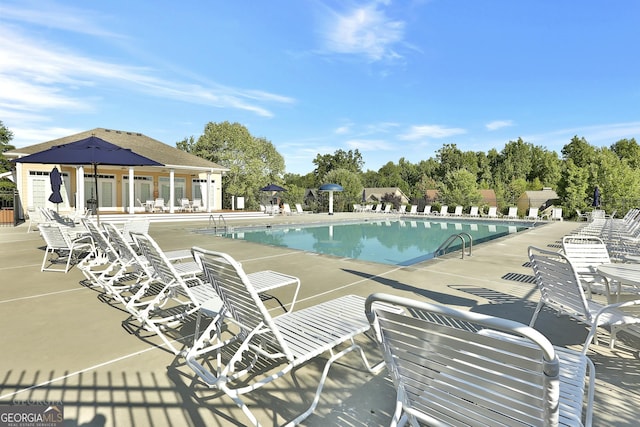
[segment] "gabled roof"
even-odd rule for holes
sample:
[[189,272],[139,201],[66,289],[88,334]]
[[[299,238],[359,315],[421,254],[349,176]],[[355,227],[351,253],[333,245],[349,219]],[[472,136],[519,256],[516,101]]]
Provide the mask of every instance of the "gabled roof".
[[373,199],[380,201],[385,194],[394,194],[398,195],[402,198],[403,202],[407,202],[409,199],[399,187],[374,187],[370,188],[364,188],[365,195],[367,200]]
[[74,142],[91,136],[95,136],[121,147],[129,149],[136,153],[149,158],[170,167],[175,167],[181,169],[194,169],[205,170],[228,171],[228,169],[215,163],[186,152],[139,133],[100,128],[96,128],[91,130],[38,144],[19,148],[2,153],[8,158],[16,158],[46,150],[54,146]]

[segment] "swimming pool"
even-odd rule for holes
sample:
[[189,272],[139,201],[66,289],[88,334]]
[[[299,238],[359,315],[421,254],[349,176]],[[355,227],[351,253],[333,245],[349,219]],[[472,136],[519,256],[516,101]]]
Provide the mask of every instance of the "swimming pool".
[[[527,229],[530,224],[516,224],[490,221],[464,222],[454,222],[431,220],[401,220],[372,220],[355,223],[340,223],[313,225],[276,225],[269,227],[237,229],[222,235],[227,238],[240,239],[256,243],[295,249],[323,254],[393,265],[406,266],[434,258],[436,251],[450,236],[468,232],[471,237],[474,245]],[[456,239],[447,252],[460,249],[462,244],[461,239]]]

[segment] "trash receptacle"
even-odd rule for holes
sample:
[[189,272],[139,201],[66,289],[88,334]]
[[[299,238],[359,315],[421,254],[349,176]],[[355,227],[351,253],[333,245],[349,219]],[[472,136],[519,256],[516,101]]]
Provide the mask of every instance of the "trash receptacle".
[[92,215],[96,215],[97,213],[97,200],[95,199],[88,199],[86,202],[86,209],[90,211]]

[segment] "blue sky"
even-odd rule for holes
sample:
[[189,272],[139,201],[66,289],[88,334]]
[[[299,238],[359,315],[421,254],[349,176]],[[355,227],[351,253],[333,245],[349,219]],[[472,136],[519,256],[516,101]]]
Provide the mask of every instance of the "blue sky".
[[240,122],[255,136],[269,139],[284,157],[288,173],[311,173],[316,155],[358,148],[365,162],[364,169],[376,170],[389,161],[429,159],[444,143],[455,143],[461,150],[487,151],[519,138],[558,152],[576,134],[595,146],[607,146],[623,138],[640,138],[640,2],[634,0],[604,1],[588,0],[458,0],[350,1],[280,0],[258,1],[53,1],[1,0],[0,5],[0,119],[14,134],[13,145],[20,147],[99,127],[138,132],[172,145],[188,136],[200,136],[207,122]]

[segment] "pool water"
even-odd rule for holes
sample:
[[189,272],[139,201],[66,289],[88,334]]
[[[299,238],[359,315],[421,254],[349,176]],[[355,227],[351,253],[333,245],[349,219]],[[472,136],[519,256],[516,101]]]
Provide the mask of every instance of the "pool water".
[[[453,222],[426,220],[389,220],[387,221],[369,221],[357,223],[346,223],[314,225],[276,226],[265,228],[236,230],[223,236],[228,238],[239,239],[261,244],[284,247],[323,254],[393,265],[406,266],[434,258],[438,249],[450,236],[468,232],[474,245],[527,229],[527,224],[514,225],[509,223],[487,222]],[[456,239],[447,252],[461,249],[461,239]],[[467,252],[469,244],[467,236],[466,240]]]

